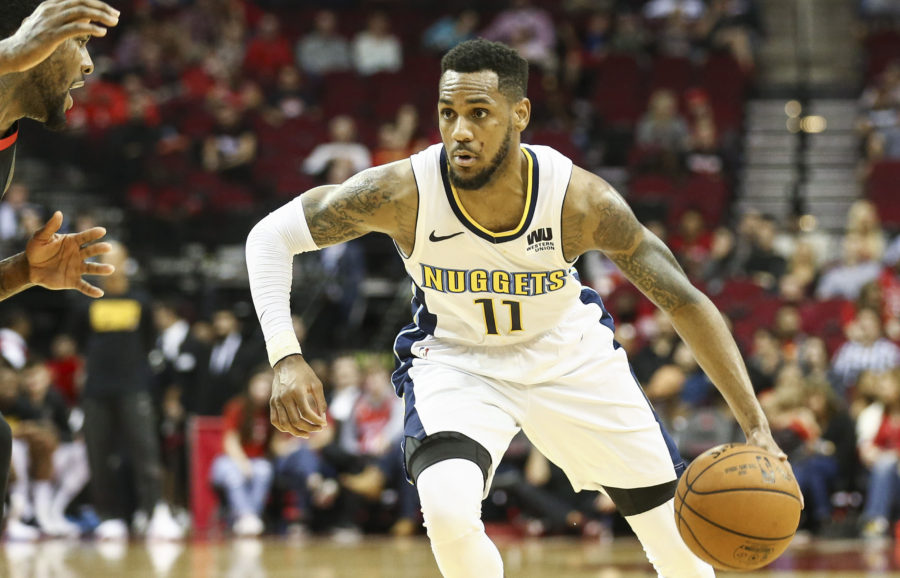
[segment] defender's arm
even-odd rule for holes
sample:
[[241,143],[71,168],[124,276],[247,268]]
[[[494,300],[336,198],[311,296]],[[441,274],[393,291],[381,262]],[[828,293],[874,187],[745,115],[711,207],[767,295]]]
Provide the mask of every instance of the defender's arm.
[[708,298],[692,285],[670,251],[660,239],[640,224],[623,198],[603,180],[575,167],[563,211],[563,233],[565,253],[569,259],[589,250],[602,250],[620,269],[628,279],[670,317],[676,330],[691,349],[699,364],[714,383],[730,405],[749,442],[779,454],[783,454],[772,439],[768,423],[755,396],[739,350],[720,313]]

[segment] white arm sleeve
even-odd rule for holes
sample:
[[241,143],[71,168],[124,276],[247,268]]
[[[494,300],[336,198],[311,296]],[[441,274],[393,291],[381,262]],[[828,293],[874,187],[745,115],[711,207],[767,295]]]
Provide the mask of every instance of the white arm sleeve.
[[290,313],[290,296],[292,277],[293,256],[299,253],[318,250],[310,232],[299,196],[261,220],[250,232],[246,245],[246,257],[252,298],[264,335],[270,364],[274,366],[278,361],[288,355],[301,353],[300,346],[293,329]]

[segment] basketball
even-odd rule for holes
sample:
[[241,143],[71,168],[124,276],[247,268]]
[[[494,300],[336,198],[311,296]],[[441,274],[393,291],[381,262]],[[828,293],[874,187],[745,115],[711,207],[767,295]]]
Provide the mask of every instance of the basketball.
[[685,471],[677,486],[675,500],[675,518],[680,535],[693,553],[719,570],[752,570],[765,566],[782,554],[791,541],[798,526],[801,512],[801,493],[791,469],[774,455],[758,447],[744,444],[724,444],[708,450],[696,458]]

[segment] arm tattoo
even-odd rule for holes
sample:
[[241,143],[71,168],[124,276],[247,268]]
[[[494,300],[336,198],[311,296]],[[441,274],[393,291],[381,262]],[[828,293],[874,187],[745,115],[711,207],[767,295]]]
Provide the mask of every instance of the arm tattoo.
[[662,241],[641,225],[620,195],[611,190],[605,197],[605,202],[600,203],[595,208],[599,216],[599,222],[593,236],[595,246],[601,249],[615,263],[628,279],[660,308],[671,313],[685,305],[699,301],[699,292],[692,285],[668,248]]
[[381,179],[365,174],[359,174],[333,190],[304,204],[304,210],[308,216],[310,231],[316,244],[321,247],[329,246],[353,239],[373,230],[374,215],[391,200],[391,194],[382,187]]
[[612,252],[606,253],[633,284],[652,300],[660,308],[670,313],[686,305],[697,302],[699,298],[698,292],[688,280],[669,249],[657,238],[649,232],[632,251]]

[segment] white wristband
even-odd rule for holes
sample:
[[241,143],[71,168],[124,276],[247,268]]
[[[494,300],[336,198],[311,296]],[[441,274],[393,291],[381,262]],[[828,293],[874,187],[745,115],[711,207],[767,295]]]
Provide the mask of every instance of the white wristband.
[[266,347],[270,364],[273,367],[282,359],[290,355],[302,353],[301,348],[296,336],[293,331],[286,331],[277,334],[266,342]]

